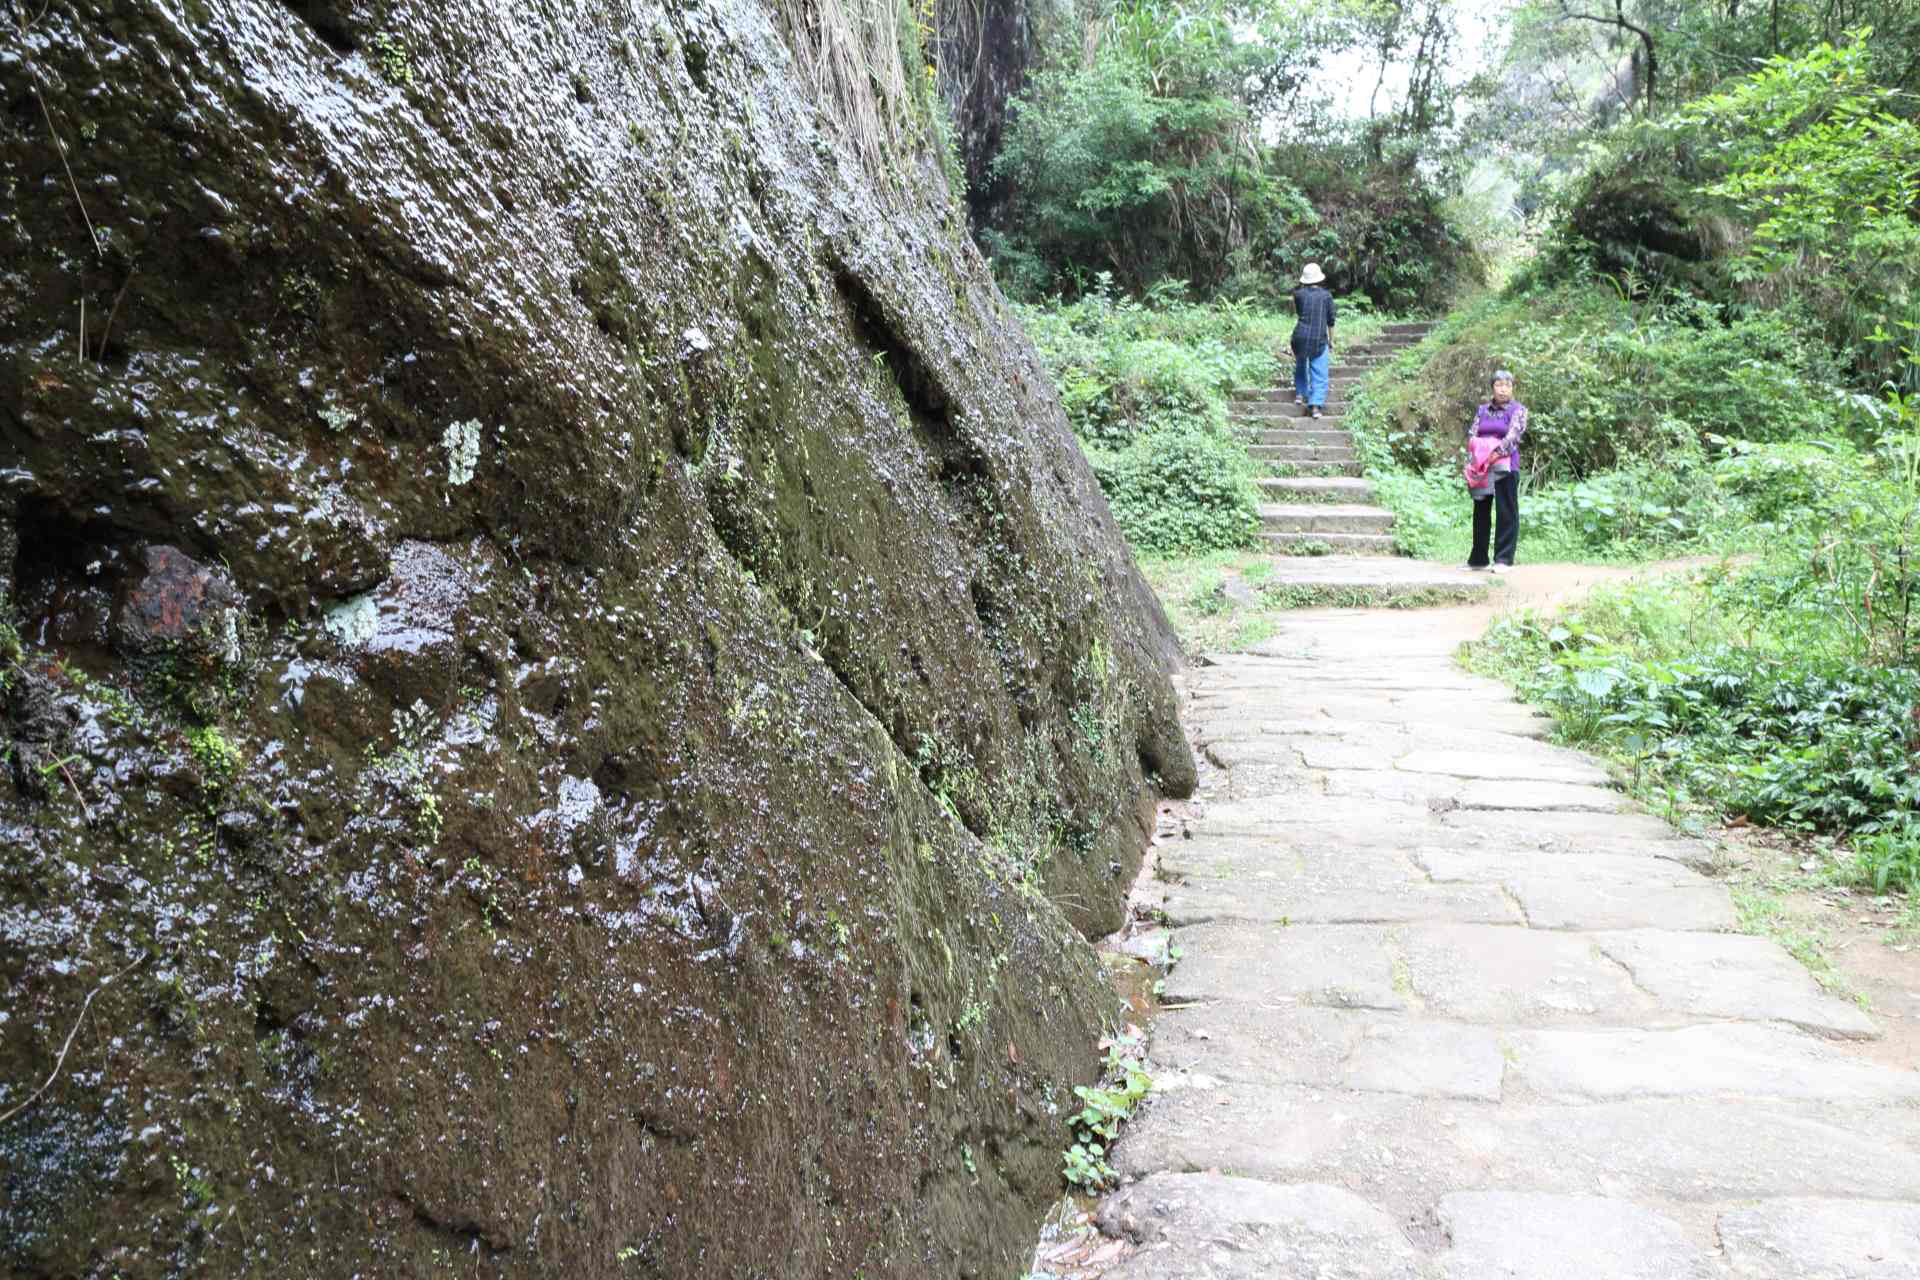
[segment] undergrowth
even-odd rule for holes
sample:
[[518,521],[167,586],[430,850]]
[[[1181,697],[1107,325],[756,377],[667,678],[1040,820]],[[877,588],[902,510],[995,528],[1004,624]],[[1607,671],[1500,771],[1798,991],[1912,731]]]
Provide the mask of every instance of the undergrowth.
[[[1920,676],[1904,609],[1868,614],[1847,604],[1859,584],[1831,563],[1800,559],[1790,550],[1745,566],[1728,565],[1667,579],[1602,587],[1579,606],[1549,615],[1524,610],[1501,618],[1462,655],[1470,668],[1511,681],[1524,699],[1548,711],[1563,741],[1603,753],[1625,767],[1635,794],[1672,819],[1699,816],[1843,837],[1847,847],[1832,870],[1836,880],[1879,891],[1920,889]],[[1910,572],[1905,583],[1883,584],[1904,599],[1917,585]]]

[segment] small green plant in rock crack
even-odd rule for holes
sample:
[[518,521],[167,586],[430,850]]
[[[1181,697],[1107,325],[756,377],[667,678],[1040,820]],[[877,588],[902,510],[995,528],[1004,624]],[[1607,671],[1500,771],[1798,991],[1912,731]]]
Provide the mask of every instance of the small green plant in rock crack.
[[1152,1090],[1152,1078],[1141,1063],[1145,1036],[1131,1027],[1128,1032],[1107,1042],[1108,1052],[1101,1081],[1093,1086],[1075,1086],[1074,1093],[1082,1102],[1081,1110],[1069,1119],[1076,1139],[1063,1155],[1063,1174],[1070,1184],[1092,1191],[1111,1185],[1118,1175],[1105,1158],[1123,1123],[1132,1117],[1139,1102]]
[[218,726],[190,726],[185,733],[190,753],[200,768],[209,788],[217,790],[231,781],[238,770],[240,762],[240,751],[225,735]]
[[198,1208],[211,1203],[215,1191],[210,1182],[199,1174],[185,1161],[177,1156],[169,1156],[168,1160],[182,1194],[193,1207]]
[[1069,719],[1081,744],[1096,767],[1104,767],[1110,760],[1112,743],[1118,738],[1126,716],[1130,691],[1125,683],[1116,679],[1117,665],[1105,640],[1096,639],[1086,655],[1075,663],[1072,674],[1075,688],[1081,692],[1080,700],[1069,710]]
[[390,32],[378,32],[372,38],[371,43],[374,53],[374,63],[381,75],[390,83],[399,87],[413,87],[415,80],[409,52],[399,38]]
[[433,744],[438,732],[437,719],[423,701],[416,700],[411,707],[394,712],[395,745],[385,754],[380,754],[370,742],[365,750],[369,767],[362,782],[384,783],[398,791],[415,807],[411,831],[424,848],[431,848],[438,843],[444,824],[439,797],[430,777],[435,765]]
[[469,857],[462,865],[462,873],[468,882],[469,889],[481,906],[483,926],[491,937],[498,939],[498,923],[511,924],[511,919],[498,902],[498,874],[493,867],[483,863],[476,857]]

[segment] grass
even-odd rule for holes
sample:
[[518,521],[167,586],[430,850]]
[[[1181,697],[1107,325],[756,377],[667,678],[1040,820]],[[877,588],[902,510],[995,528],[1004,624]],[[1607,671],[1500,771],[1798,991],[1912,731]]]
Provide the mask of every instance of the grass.
[[1829,952],[1829,936],[1816,914],[1794,906],[1790,895],[1825,882],[1818,875],[1782,876],[1762,873],[1728,885],[1741,932],[1773,940],[1793,956],[1828,993],[1867,1009],[1869,1003],[1832,962]]

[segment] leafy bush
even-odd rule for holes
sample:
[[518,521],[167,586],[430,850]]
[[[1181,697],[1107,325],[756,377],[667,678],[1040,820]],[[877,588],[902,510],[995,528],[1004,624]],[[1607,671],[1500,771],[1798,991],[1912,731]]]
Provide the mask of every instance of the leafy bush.
[[1137,295],[1165,280],[1183,280],[1204,296],[1252,296],[1279,305],[1307,260],[1321,261],[1339,292],[1394,308],[1436,308],[1463,282],[1482,278],[1480,259],[1452,216],[1432,166],[1411,154],[1389,158],[1357,138],[1322,136],[1278,146],[1267,139],[1275,121],[1297,121],[1297,95],[1321,57],[1344,37],[1293,10],[1212,0],[1180,5],[1121,0],[1094,18],[1095,44],[1073,39],[1050,49],[1016,100],[992,174],[981,240],[1007,292],[1025,298],[1082,291],[1103,273]]
[[1179,554],[1251,545],[1261,528],[1252,466],[1243,444],[1225,434],[1177,427],[1147,430],[1119,451],[1089,450],[1089,458],[1118,524],[1136,550],[1161,554]]
[[1920,809],[1920,775],[1912,767],[1916,743],[1913,710],[1920,697],[1920,672],[1729,643],[1691,650],[1685,633],[1648,624],[1648,615],[1685,613],[1673,594],[1686,588],[1639,585],[1597,595],[1588,606],[1549,620],[1527,612],[1499,620],[1474,648],[1470,662],[1514,679],[1524,697],[1549,709],[1567,740],[1602,747],[1633,763],[1642,780],[1662,784],[1684,805],[1703,805],[1768,824],[1839,833],[1904,830]]
[[[1637,300],[1672,290],[1728,307],[1783,310],[1827,343],[1854,377],[1870,388],[1894,376],[1920,388],[1920,373],[1901,359],[1898,341],[1920,323],[1920,100],[1892,85],[1920,73],[1920,62],[1890,55],[1888,44],[1857,31],[1844,41],[1800,44],[1796,57],[1764,57],[1758,69],[1665,116],[1622,123],[1596,140],[1548,204],[1546,249],[1521,279],[1533,285],[1557,285],[1603,277]],[[1909,4],[1905,25],[1920,18]],[[1753,66],[1746,57],[1723,65]]]
[[[1294,317],[1234,301],[1189,303],[1180,287],[1157,287],[1146,302],[1118,296],[1107,278],[1075,302],[1017,308],[1056,382],[1070,423],[1084,446],[1120,527],[1137,550],[1157,554],[1181,554],[1251,546],[1260,527],[1254,465],[1228,423],[1228,396],[1235,386],[1274,385],[1283,375],[1274,351],[1283,347]],[[1353,341],[1377,329],[1378,320],[1356,316],[1342,320],[1341,335]]]
[[1692,465],[1712,439],[1783,440],[1844,433],[1864,420],[1864,406],[1841,389],[1832,355],[1787,313],[1738,313],[1684,297],[1649,305],[1630,302],[1603,288],[1561,286],[1485,300],[1462,310],[1444,324],[1419,361],[1405,360],[1372,389],[1395,460],[1418,467],[1455,457],[1494,368],[1510,368],[1518,377],[1517,393],[1531,414],[1522,456],[1534,478],[1574,478],[1633,463],[1663,468]]
[[1158,289],[1146,303],[1115,295],[1110,277],[1102,277],[1092,291],[1073,303],[1016,308],[1054,377],[1072,428],[1084,443],[1110,449],[1122,447],[1144,429],[1178,427],[1217,434],[1225,432],[1227,395],[1233,386],[1270,384],[1280,372],[1274,353],[1292,328],[1292,317],[1229,302],[1194,304],[1183,301],[1178,290]]

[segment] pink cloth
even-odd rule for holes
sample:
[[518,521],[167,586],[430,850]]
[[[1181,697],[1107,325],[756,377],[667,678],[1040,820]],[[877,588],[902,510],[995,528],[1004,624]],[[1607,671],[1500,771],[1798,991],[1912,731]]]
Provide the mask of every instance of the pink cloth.
[[1472,495],[1479,497],[1491,492],[1492,482],[1491,472],[1498,460],[1494,455],[1502,442],[1497,437],[1475,436],[1469,439],[1469,455],[1463,469],[1465,481]]

